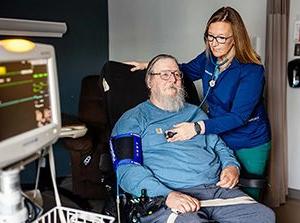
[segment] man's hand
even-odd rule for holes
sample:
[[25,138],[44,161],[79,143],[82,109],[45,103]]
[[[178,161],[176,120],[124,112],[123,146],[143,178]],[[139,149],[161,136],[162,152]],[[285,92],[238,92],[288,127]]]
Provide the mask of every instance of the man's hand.
[[123,63],[134,66],[135,67],[131,68],[132,73],[133,72],[139,70],[143,70],[147,68],[148,64],[149,63],[143,62],[131,61],[127,61]]
[[191,139],[193,137],[197,134],[195,130],[194,123],[188,122],[182,122],[184,123],[180,123],[173,126],[176,128],[170,129],[170,131],[175,132],[176,132],[176,135],[175,135],[171,138],[168,139],[168,142],[182,141]]
[[166,204],[168,208],[173,209],[177,211],[182,213],[193,212],[198,211],[200,208],[200,201],[197,199],[185,194],[181,193],[182,192],[173,191],[168,194],[165,204]]
[[216,185],[221,187],[224,188],[229,188],[231,189],[238,183],[239,179],[239,172],[238,167],[234,166],[227,166],[227,167],[223,169],[220,175],[220,180]]

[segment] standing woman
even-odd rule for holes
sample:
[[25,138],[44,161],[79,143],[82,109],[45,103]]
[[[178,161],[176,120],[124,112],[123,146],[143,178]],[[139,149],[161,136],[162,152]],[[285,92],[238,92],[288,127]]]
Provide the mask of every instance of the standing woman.
[[[265,82],[264,73],[264,68],[261,63],[260,58],[251,46],[250,39],[242,19],[238,12],[234,9],[230,7],[222,7],[215,12],[211,17],[208,22],[205,30],[204,39],[206,46],[206,50],[190,62],[181,64],[181,71],[193,81],[202,79],[204,100],[208,107],[209,120],[200,120],[196,123],[186,122],[175,125],[173,131],[178,133],[169,139],[170,142],[187,140],[193,137],[197,134],[218,134],[235,153],[243,168],[248,173],[260,176],[264,175],[270,151],[270,131],[269,124],[263,101],[263,91]],[[255,198],[259,198],[259,190],[250,189],[245,192]],[[136,63],[134,69],[143,69],[147,63]]]

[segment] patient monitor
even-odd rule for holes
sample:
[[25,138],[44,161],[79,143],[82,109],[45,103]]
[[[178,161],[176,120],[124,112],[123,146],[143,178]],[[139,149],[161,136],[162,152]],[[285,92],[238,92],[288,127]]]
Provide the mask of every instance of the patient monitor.
[[0,144],[0,222],[24,222],[28,215],[23,203],[19,181],[19,171],[28,160],[33,159],[34,155],[38,156],[43,148],[48,147],[56,141],[59,135],[61,126],[58,85],[54,49],[51,45],[36,44],[26,40],[18,39],[0,40]]
[[[1,125],[0,132],[0,169],[29,156],[38,151],[45,146],[53,143],[58,137],[61,125],[59,99],[55,59],[54,49],[51,45],[36,44],[23,40],[2,40],[0,43],[0,121]],[[24,44],[31,44],[28,48],[20,49]]]

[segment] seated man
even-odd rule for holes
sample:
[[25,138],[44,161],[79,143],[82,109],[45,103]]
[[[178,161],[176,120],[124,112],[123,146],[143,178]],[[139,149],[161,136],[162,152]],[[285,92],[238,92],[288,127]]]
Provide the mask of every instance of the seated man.
[[[143,154],[143,164],[124,162],[120,161],[117,170],[118,182],[123,190],[136,196],[140,196],[141,190],[146,188],[148,196],[165,196],[165,206],[151,215],[142,218],[140,222],[167,222],[171,212],[175,210],[180,213],[174,221],[178,223],[209,222],[216,221],[221,223],[226,222],[252,223],[256,222],[263,223],[275,223],[275,217],[272,210],[263,205],[258,203],[211,207],[201,207],[201,200],[219,198],[228,199],[247,195],[236,187],[239,175],[239,165],[232,152],[217,135],[197,135],[189,141],[168,142],[165,136],[166,130],[172,129],[174,124],[183,121],[193,122],[206,118],[205,113],[196,106],[184,102],[185,91],[182,87],[182,76],[175,58],[168,55],[159,55],[152,59],[149,64],[146,76],[146,83],[150,92],[150,99],[123,114],[113,129],[112,136],[118,136],[122,134],[134,133],[141,137]],[[173,134],[167,134],[170,138]]]

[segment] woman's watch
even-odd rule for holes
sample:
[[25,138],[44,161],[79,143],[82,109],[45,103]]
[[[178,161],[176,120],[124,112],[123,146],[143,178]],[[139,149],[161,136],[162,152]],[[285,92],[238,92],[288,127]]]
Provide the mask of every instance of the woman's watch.
[[198,122],[194,122],[194,128],[198,136],[201,132],[201,127],[199,123]]

